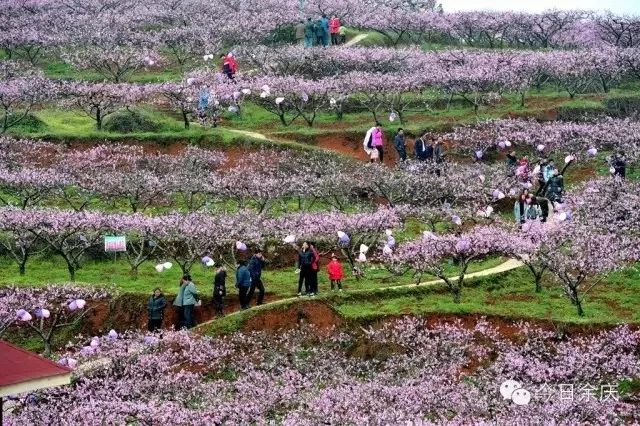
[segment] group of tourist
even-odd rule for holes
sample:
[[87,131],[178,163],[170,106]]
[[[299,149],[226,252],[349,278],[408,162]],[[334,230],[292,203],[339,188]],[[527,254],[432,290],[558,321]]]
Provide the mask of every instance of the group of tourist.
[[[432,161],[436,163],[442,163],[445,157],[444,148],[441,141],[425,130],[419,138],[415,140],[414,149],[415,159],[419,161]],[[381,123],[377,122],[374,126],[367,131],[363,144],[364,150],[371,163],[377,162],[384,163],[384,134]],[[406,161],[408,157],[407,152],[407,141],[403,128],[399,128],[393,139],[393,145],[397,152],[400,162]]]
[[295,35],[294,36],[296,43],[306,47],[336,45],[343,44],[346,40],[345,31],[338,17],[334,15],[329,19],[325,13],[320,18],[314,21],[311,17],[308,17],[306,22],[301,20],[294,28]]
[[[265,289],[262,279],[262,271],[267,262],[261,249],[256,249],[249,261],[243,260],[238,260],[235,278],[235,285],[238,290],[238,295],[241,309],[245,310],[251,308],[251,302],[257,290],[256,305],[264,304]],[[314,242],[304,241],[301,247],[294,246],[297,251],[298,297],[307,296],[314,296],[318,294],[318,275],[320,268],[320,254]],[[173,302],[176,315],[176,329],[188,329],[195,326],[195,307],[202,305],[200,295],[190,275],[186,274],[180,279],[180,288]],[[156,288],[148,300],[147,306],[149,331],[156,331],[162,328],[165,313],[168,303],[160,288]],[[225,266],[221,266],[216,271],[213,283],[213,294],[212,303],[216,316],[224,316],[224,301],[227,295],[226,286],[227,271]],[[342,291],[342,281],[344,277],[343,267],[336,255],[332,254],[331,260],[327,266],[327,271],[332,290]]]

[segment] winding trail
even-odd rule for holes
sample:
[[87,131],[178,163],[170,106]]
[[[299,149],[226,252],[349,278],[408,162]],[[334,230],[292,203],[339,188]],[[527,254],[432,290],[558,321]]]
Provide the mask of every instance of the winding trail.
[[359,34],[344,44],[344,46],[348,46],[346,47],[352,46],[358,43],[368,37],[368,34]]
[[[513,270],[523,266],[523,263],[514,259],[510,259],[497,266],[465,275],[465,279],[469,279],[495,275]],[[290,297],[281,299],[250,308],[253,312],[266,310],[298,300],[302,299],[298,297]],[[375,291],[386,291],[396,289],[420,286],[431,286],[444,283],[443,279],[431,280],[433,281],[422,282],[418,284],[406,284],[379,288]],[[196,330],[206,326],[214,322],[219,319],[238,316],[247,311],[239,310],[228,314],[221,318],[215,318],[197,325],[195,328]],[[346,291],[342,294],[359,294],[371,291],[371,289],[358,289],[356,290]],[[312,299],[313,300],[322,300],[322,296]],[[308,300],[308,298],[304,298],[301,300]],[[449,277],[455,279],[458,277]]]
[[261,133],[249,131],[230,128],[225,128],[225,130],[241,135],[261,140],[266,140],[264,141],[270,140],[267,136]]

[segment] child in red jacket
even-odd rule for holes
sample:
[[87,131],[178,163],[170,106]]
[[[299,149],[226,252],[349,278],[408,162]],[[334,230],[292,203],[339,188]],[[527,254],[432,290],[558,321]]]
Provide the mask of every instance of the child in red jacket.
[[342,266],[338,260],[337,255],[332,255],[332,258],[330,262],[327,267],[327,269],[331,283],[331,290],[334,290],[334,285],[337,285],[338,290],[342,292],[342,285],[341,280],[343,279],[344,275]]

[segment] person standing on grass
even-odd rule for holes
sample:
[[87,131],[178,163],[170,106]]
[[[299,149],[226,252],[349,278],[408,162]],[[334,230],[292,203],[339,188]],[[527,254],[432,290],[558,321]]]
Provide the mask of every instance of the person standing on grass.
[[222,55],[220,56],[222,60],[222,64],[221,68],[223,73],[231,80],[233,81],[234,79],[237,68],[237,64],[231,54],[227,55]]
[[236,288],[238,288],[240,305],[243,310],[250,308],[250,301],[248,297],[249,292],[251,287],[251,275],[246,265],[246,261],[240,260],[238,263],[238,267],[236,273]]
[[398,127],[398,131],[394,138],[394,146],[400,158],[400,161],[406,161],[407,157],[406,150],[406,141],[403,129]]
[[164,316],[164,312],[167,306],[167,301],[162,292],[160,288],[155,288],[153,293],[150,297],[148,301],[148,330],[152,332],[156,331],[162,328],[162,324]]
[[613,169],[613,173],[614,177],[619,177],[622,179],[626,179],[626,174],[627,160],[624,151],[620,151],[614,155],[611,161],[611,165]]
[[314,45],[319,46],[324,46],[325,30],[323,22],[322,17],[321,17],[316,20],[314,24],[315,38]]
[[223,266],[217,269],[214,279],[213,296],[213,303],[215,311],[217,316],[223,316],[224,302],[224,298],[226,295],[226,277],[227,275],[226,268]]
[[251,285],[250,290],[248,296],[248,300],[251,301],[255,292],[256,288],[258,289],[259,293],[258,293],[256,305],[262,305],[263,303],[265,293],[265,289],[261,279],[262,270],[266,263],[261,249],[257,249],[254,253],[249,262],[248,267],[251,277]]
[[330,21],[326,14],[323,14],[320,19],[320,23],[322,27],[322,45],[326,47],[327,46],[329,45],[330,41]]
[[517,167],[518,163],[517,155],[515,151],[511,151],[508,155],[507,153],[506,160],[507,166],[510,171],[514,172]]
[[190,276],[187,274],[183,276],[180,295],[178,296],[181,298],[183,314],[183,322],[182,327],[189,329],[196,326],[194,314],[196,304],[200,299],[197,289]]
[[294,35],[295,43],[298,45],[303,45],[305,40],[305,25],[304,21],[301,21],[295,26],[294,31],[295,31]]
[[176,318],[175,329],[178,330],[182,328],[184,323],[184,315],[182,298],[183,286],[185,285],[184,278],[181,278],[179,285],[179,290],[174,300],[173,305],[175,308],[176,314]]
[[[378,151],[378,154],[380,163],[384,163],[384,135],[382,130],[382,126],[380,123],[376,123],[376,126],[371,135],[372,139],[372,147]],[[373,158],[371,162],[374,162]]]
[[424,132],[421,137],[415,140],[414,146],[414,150],[415,156],[418,161],[428,161],[428,155],[427,134],[428,133]]
[[335,46],[340,44],[339,35],[340,30],[341,26],[339,18],[335,15],[333,15],[329,22],[329,30],[331,38],[331,44]]
[[529,194],[528,189],[523,189],[518,198],[514,204],[514,214],[516,221],[520,226],[526,222],[526,212],[528,204],[527,203],[527,198]]
[[309,273],[310,282],[309,286],[311,291],[310,296],[314,296],[318,294],[318,275],[320,264],[320,255],[316,247],[315,242],[309,242],[309,247],[312,253],[312,260],[311,269]]
[[313,47],[315,43],[316,31],[314,22],[313,22],[311,17],[308,17],[305,26],[305,36],[304,41],[305,47]]
[[555,208],[556,203],[561,203],[562,201],[564,190],[564,185],[563,176],[559,174],[557,168],[553,173],[553,177],[550,178],[548,182],[545,196],[552,204]]
[[338,290],[338,291],[342,292],[342,284],[341,282],[344,276],[343,268],[336,255],[333,254],[330,262],[327,267],[329,277],[331,284],[331,290],[334,291],[334,284]]
[[440,140],[436,140],[434,145],[433,148],[433,153],[432,155],[434,160],[436,164],[441,164],[444,160],[445,155],[444,151],[444,147],[441,141]]
[[311,279],[310,276],[312,264],[313,264],[314,256],[308,241],[303,242],[302,247],[298,249],[298,258],[297,271],[299,275],[298,284],[298,297],[303,296],[302,289],[303,282],[305,289],[305,295],[309,295],[311,293],[310,284]]

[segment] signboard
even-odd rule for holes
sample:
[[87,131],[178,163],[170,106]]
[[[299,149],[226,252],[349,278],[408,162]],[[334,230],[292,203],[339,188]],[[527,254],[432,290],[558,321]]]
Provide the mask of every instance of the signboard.
[[104,236],[104,248],[105,252],[114,252],[112,253],[121,252],[126,252],[126,236]]

